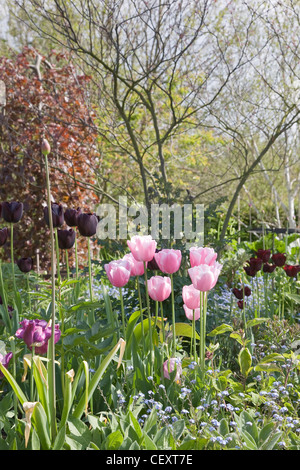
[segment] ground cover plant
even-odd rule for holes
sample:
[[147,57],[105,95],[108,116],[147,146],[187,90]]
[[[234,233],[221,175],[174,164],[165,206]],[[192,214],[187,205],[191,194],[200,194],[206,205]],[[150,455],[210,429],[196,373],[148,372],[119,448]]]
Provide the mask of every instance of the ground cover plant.
[[[1,323],[0,338],[0,406],[1,450],[195,450],[296,450],[300,449],[299,386],[300,333],[299,320],[299,239],[293,235],[276,240],[265,237],[254,243],[245,242],[235,249],[219,255],[213,246],[195,246],[187,250],[173,245],[163,249],[150,235],[133,235],[124,248],[94,260],[91,255],[91,244],[96,242],[98,216],[52,202],[48,164],[49,144],[45,140],[41,146],[45,161],[48,204],[41,211],[51,234],[51,277],[46,279],[34,271],[32,257],[14,259],[14,232],[23,217],[23,202],[5,201],[1,202],[1,215],[4,227],[0,231],[1,247],[10,242],[10,259],[0,266]],[[87,241],[87,266],[79,270],[76,248],[79,236]],[[75,266],[69,265],[69,250],[75,250]]]

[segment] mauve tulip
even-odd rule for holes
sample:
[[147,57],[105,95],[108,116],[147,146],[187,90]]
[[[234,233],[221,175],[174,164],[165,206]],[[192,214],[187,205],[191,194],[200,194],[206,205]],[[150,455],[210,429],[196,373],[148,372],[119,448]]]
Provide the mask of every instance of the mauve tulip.
[[[58,203],[51,202],[51,206],[52,216],[53,227],[56,228],[62,226],[64,222],[64,215],[63,206],[60,204],[56,204]],[[44,219],[47,225],[50,226],[49,219],[49,213],[48,206],[43,207],[44,215]]]
[[193,267],[187,270],[192,281],[194,287],[200,291],[205,292],[209,291],[215,286],[219,276],[222,266],[218,263],[215,262],[215,266],[209,266],[205,264]]
[[214,250],[214,249],[207,247],[194,247],[190,248],[190,261],[191,267],[197,266],[202,264],[213,265],[217,258],[217,254]]
[[33,269],[33,259],[30,257],[24,257],[17,260],[17,264],[19,268],[23,273],[27,273]]
[[193,310],[199,308],[200,308],[200,297],[199,290],[195,289],[195,288],[192,283],[191,285],[187,285],[183,287],[182,292],[182,296],[184,304],[190,309]]
[[[11,351],[10,353],[7,353],[4,357],[1,353],[0,356],[0,362],[7,370],[9,362],[12,358],[13,355]],[[0,370],[0,378],[3,378],[3,374]]]
[[[183,307],[185,311],[185,314],[188,319],[192,321],[193,319],[193,311],[194,313],[194,318],[195,320],[199,320],[200,316],[200,308],[193,309],[187,308],[189,307],[185,304],[184,303]],[[199,295],[199,291],[197,291],[198,293],[198,297]]]
[[271,254],[271,252],[272,251],[268,250],[259,249],[256,254],[257,256],[257,257],[261,259],[263,263],[265,263],[269,261]]
[[67,208],[64,213],[64,217],[66,224],[70,227],[77,227],[78,225],[78,218],[81,213],[81,208],[73,209]]
[[130,271],[131,269],[131,276],[140,276],[144,274],[144,263],[136,260],[133,256],[132,253],[128,253],[122,258],[125,260],[129,261],[129,262],[131,266]]
[[132,237],[130,241],[128,239],[127,244],[132,254],[137,261],[148,262],[152,260],[154,256],[157,244],[155,240],[153,240],[151,236],[141,236],[137,235]]
[[121,259],[112,261],[104,266],[108,278],[112,285],[119,288],[125,286],[128,282],[130,278],[131,274],[131,263],[127,260]]
[[272,255],[272,260],[276,266],[281,267],[283,267],[285,263],[286,259],[286,255],[282,253],[276,253]]
[[72,248],[75,242],[75,231],[72,229],[66,229],[64,230],[58,230],[57,232],[58,240],[58,244],[60,249],[68,249]]
[[263,268],[263,272],[268,273],[272,273],[276,269],[276,265],[274,264],[264,263]]
[[2,216],[5,221],[11,223],[17,223],[21,219],[23,212],[23,203],[22,203],[14,201],[10,202],[6,202],[2,203]]
[[170,296],[171,292],[171,281],[169,277],[157,276],[153,276],[147,281],[148,289],[148,293],[152,300],[160,302],[162,302],[168,298]]
[[[37,354],[46,354],[47,352],[49,339],[51,338],[52,332],[51,326],[44,320],[28,320],[26,319],[21,322],[20,321],[21,327],[16,331],[15,336],[23,340],[30,350],[32,350],[33,345]],[[56,326],[55,324],[54,342],[56,343],[59,341],[61,334],[58,323]]]
[[175,381],[179,381],[182,373],[182,367],[180,362],[179,359],[175,358],[171,358],[167,360],[166,360],[163,365],[163,369],[164,377],[168,379],[170,379],[170,373],[171,373],[176,369]]
[[90,237],[95,236],[98,223],[98,217],[93,213],[80,213],[78,217],[78,229],[81,235],[86,237]]
[[288,277],[297,277],[297,276],[300,271],[300,265],[285,265],[283,268],[285,271]]
[[160,270],[164,273],[168,274],[172,274],[178,271],[180,267],[181,263],[182,255],[180,250],[172,249],[162,249],[161,251],[155,254],[155,259],[158,265]]
[[6,243],[8,235],[8,230],[6,227],[2,229],[0,229],[0,246],[2,246]]

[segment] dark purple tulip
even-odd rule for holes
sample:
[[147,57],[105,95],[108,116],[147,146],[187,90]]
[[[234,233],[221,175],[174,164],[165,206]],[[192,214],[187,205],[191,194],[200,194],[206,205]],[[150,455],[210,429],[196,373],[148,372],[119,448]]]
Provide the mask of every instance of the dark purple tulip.
[[242,300],[243,298],[243,289],[234,288],[233,287],[232,292],[235,296],[237,299]]
[[244,292],[245,296],[249,297],[251,294],[251,289],[247,286],[244,287]]
[[98,222],[98,218],[95,214],[91,213],[81,213],[78,218],[78,229],[81,235],[86,237],[90,237],[96,234],[96,230]]
[[276,268],[276,264],[274,264],[264,263],[263,268],[263,272],[268,273],[272,273]]
[[[3,366],[7,369],[8,367],[8,365],[13,355],[11,351],[10,353],[7,353],[4,357],[1,353],[0,356],[0,361]],[[3,378],[3,374],[4,373],[0,372],[0,378]]]
[[24,257],[17,260],[17,264],[19,268],[23,273],[27,273],[33,269],[33,259],[30,257]]
[[[159,269],[159,268],[155,259],[155,257],[153,257],[153,259],[147,263],[147,268],[153,271],[158,271]],[[156,249],[155,252],[156,253],[160,252],[162,250],[160,249]]]
[[272,255],[272,260],[275,264],[275,265],[279,267],[283,267],[285,264],[286,259],[286,255],[282,253],[276,253]]
[[0,246],[3,246],[6,242],[8,235],[8,230],[6,227],[2,229],[0,229]]
[[[52,329],[45,320],[28,320],[26,319],[20,322],[21,327],[16,331],[15,336],[24,340],[25,343],[31,350],[34,345],[36,354],[46,354],[48,347],[48,342],[50,338],[52,333]],[[55,344],[59,341],[61,334],[58,323],[55,327],[54,338]]]
[[[55,203],[51,203],[52,215],[53,226],[54,228],[62,226],[64,222],[64,215],[63,206],[60,204]],[[47,225],[49,226],[49,215],[48,206],[45,206],[43,210],[44,210],[44,218]]]
[[297,276],[300,271],[300,265],[285,265],[283,268],[285,271],[288,277],[297,277]]
[[244,271],[245,269],[246,274],[252,277],[255,277],[257,273],[257,272],[253,267],[249,266],[244,266]]
[[23,212],[23,203],[17,202],[16,201],[8,202],[7,201],[2,203],[2,216],[5,221],[11,223],[17,223],[21,219]]
[[60,249],[68,249],[72,248],[75,242],[75,231],[72,229],[67,229],[65,230],[59,230],[57,231],[58,239],[58,244]]
[[81,213],[81,209],[79,208],[75,209],[71,209],[67,208],[64,214],[64,218],[66,223],[69,227],[77,227],[78,225],[78,218]]
[[261,259],[264,262],[262,263],[267,263],[269,260],[271,255],[271,251],[270,250],[266,250],[260,249],[257,252],[257,257]]
[[244,301],[243,300],[239,300],[237,303],[238,307],[241,309],[245,308],[244,307]]
[[261,258],[257,258],[252,257],[249,261],[250,267],[257,271],[259,271],[261,269],[263,262]]

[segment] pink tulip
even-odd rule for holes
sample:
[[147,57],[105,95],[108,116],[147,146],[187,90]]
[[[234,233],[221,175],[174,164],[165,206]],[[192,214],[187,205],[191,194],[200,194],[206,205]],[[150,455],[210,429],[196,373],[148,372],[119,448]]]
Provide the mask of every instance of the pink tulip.
[[202,264],[213,265],[217,258],[217,254],[212,248],[206,247],[193,247],[191,248],[190,249],[190,259],[191,267],[197,266]]
[[164,249],[159,252],[155,254],[155,259],[160,270],[164,273],[168,274],[172,274],[179,270],[181,262],[182,255],[180,250],[170,249]]
[[168,379],[170,379],[170,375],[169,374],[171,373],[176,369],[175,381],[179,381],[182,373],[182,367],[180,361],[176,358],[171,358],[167,360],[166,360],[163,365],[163,369],[164,377]]
[[148,286],[148,292],[151,299],[157,301],[161,302],[165,300],[170,296],[171,292],[171,281],[169,277],[156,276],[152,276],[147,282]]
[[[184,304],[183,307],[185,311],[186,317],[190,320],[192,321],[193,319],[193,310],[194,312],[194,318],[195,320],[199,320],[200,316],[200,308],[192,309],[188,308],[187,305]],[[197,291],[198,293],[198,297],[199,295],[199,291]]]
[[133,253],[127,253],[123,258],[123,260],[128,260],[131,266],[130,271],[131,269],[131,276],[139,276],[144,274],[144,263],[141,261],[137,261],[132,254]]
[[194,287],[200,291],[206,292],[212,289],[215,285],[217,281],[222,267],[223,266],[216,262],[214,266],[209,266],[205,264],[193,267],[187,270],[192,281]]
[[199,290],[195,289],[195,288],[192,283],[191,285],[187,285],[183,287],[182,292],[182,296],[184,303],[189,309],[193,310],[199,308],[200,308],[200,297]]
[[147,262],[152,260],[154,256],[157,244],[155,240],[153,240],[151,236],[139,236],[137,235],[132,237],[130,241],[127,241],[127,244],[134,258],[138,261],[143,262]]
[[130,278],[131,274],[131,263],[127,260],[121,259],[112,261],[104,266],[106,272],[109,280],[113,286],[118,287],[122,287],[127,284]]

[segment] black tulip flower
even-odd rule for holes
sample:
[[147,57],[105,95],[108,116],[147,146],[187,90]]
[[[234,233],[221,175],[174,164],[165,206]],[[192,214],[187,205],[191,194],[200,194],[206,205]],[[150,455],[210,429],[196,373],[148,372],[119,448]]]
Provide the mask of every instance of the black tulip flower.
[[263,268],[263,272],[266,273],[272,273],[276,268],[276,264],[264,263]]
[[78,218],[78,229],[81,235],[86,237],[90,237],[96,234],[96,230],[98,222],[98,218],[95,214],[91,213],[81,213]]
[[10,202],[6,202],[8,201],[2,203],[2,216],[5,221],[11,223],[18,223],[21,218],[23,214],[23,203],[14,201]]
[[[155,259],[155,257],[153,257],[153,259],[147,263],[147,268],[153,271],[158,271],[160,270]],[[160,252],[162,250],[160,249],[156,249],[155,252],[156,253]]]
[[243,289],[234,288],[233,287],[232,292],[235,296],[237,299],[242,300],[243,298]]
[[[64,222],[64,215],[63,206],[60,204],[55,203],[51,203],[52,215],[53,227],[56,228],[62,226]],[[44,210],[44,218],[47,225],[50,226],[49,219],[49,215],[48,206],[45,206],[43,210]]]
[[24,257],[17,260],[17,264],[19,268],[23,273],[27,273],[33,269],[33,259],[30,257]]
[[2,229],[0,229],[0,246],[3,246],[6,242],[8,235],[8,230],[6,227]]
[[65,230],[59,230],[57,231],[58,239],[58,244],[60,249],[68,249],[72,248],[75,242],[75,231],[72,229],[67,229]]
[[269,250],[259,249],[256,254],[257,254],[257,257],[259,258],[264,262],[262,263],[267,263],[269,260],[271,255],[271,251]]
[[78,225],[78,218],[81,213],[81,209],[79,208],[75,209],[71,209],[67,208],[64,214],[64,218],[66,223],[69,227],[77,227]]

